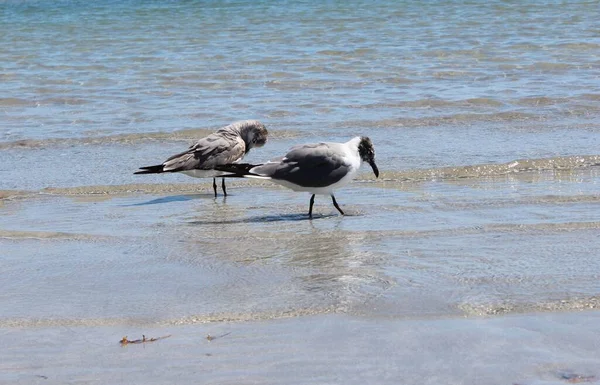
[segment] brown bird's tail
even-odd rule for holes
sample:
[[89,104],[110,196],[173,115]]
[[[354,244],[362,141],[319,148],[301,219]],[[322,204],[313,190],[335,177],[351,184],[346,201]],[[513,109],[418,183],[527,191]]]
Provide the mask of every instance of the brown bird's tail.
[[163,163],[159,165],[140,167],[140,171],[135,172],[134,174],[147,174],[162,173],[164,172],[163,167]]

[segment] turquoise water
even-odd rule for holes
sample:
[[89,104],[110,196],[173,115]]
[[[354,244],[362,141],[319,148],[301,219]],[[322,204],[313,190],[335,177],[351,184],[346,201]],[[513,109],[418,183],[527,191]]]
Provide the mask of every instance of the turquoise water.
[[[363,383],[361,375],[376,383],[397,383],[405,371],[410,383],[565,383],[564,372],[598,378],[595,339],[600,298],[598,253],[600,134],[600,9],[596,1],[531,1],[429,1],[276,2],[272,1],[54,1],[0,1],[0,309],[0,341],[11,348],[0,353],[0,382],[46,382],[169,383],[174,377],[192,383],[199,355],[204,361],[203,326],[234,333],[220,348],[206,380],[233,383],[288,383],[290,370],[312,376],[314,383]],[[250,151],[246,160],[256,163],[279,155],[294,144],[325,140],[345,141],[355,135],[369,135],[374,142],[381,176],[376,181],[366,167],[354,183],[335,194],[347,216],[340,217],[327,198],[317,197],[313,222],[306,219],[309,196],[264,183],[231,182],[227,199],[212,196],[211,182],[178,175],[133,176],[139,166],[158,163],[213,130],[237,120],[253,118],[265,123],[271,135],[266,147]],[[148,329],[174,336],[136,357],[136,377],[128,378],[109,366],[127,370],[131,349],[112,355],[121,333],[136,337]],[[373,341],[365,366],[355,365],[364,351],[347,348],[353,341],[362,346]],[[163,354],[178,362],[165,372]],[[322,364],[331,351],[332,374]]]
[[565,129],[573,135],[594,126],[600,92],[600,37],[596,21],[600,13],[595,2],[528,1],[524,2],[486,2],[438,1],[422,3],[387,1],[365,2],[195,2],[135,1],[113,2],[1,2],[0,24],[2,78],[0,104],[4,114],[0,141],[122,133],[165,131],[187,128],[215,127],[243,117],[257,117],[281,129],[298,129],[330,136],[344,135],[344,131],[383,131],[377,136],[419,137],[409,131],[449,128],[442,141],[475,124],[483,142],[488,133],[516,127],[545,131]]
[[[1,2],[0,25],[0,111],[2,115],[0,147],[21,150],[32,143],[55,154],[42,154],[65,173],[71,166],[61,163],[65,139],[82,139],[68,145],[108,144],[115,142],[114,135],[132,134],[122,154],[110,154],[108,168],[115,158],[128,170],[154,160],[157,150],[142,145],[154,133],[166,134],[187,129],[214,129],[239,119],[254,118],[262,120],[276,134],[289,131],[296,139],[263,149],[262,159],[274,157],[299,140],[344,140],[356,134],[368,134],[374,139],[383,168],[394,170],[508,162],[513,160],[596,154],[599,143],[597,116],[600,97],[600,34],[596,21],[600,14],[595,2],[480,2],[437,1],[424,4],[412,2],[159,2]],[[55,173],[43,170],[48,177],[28,180],[24,167],[30,169],[40,154],[31,151],[1,152],[3,181],[1,188],[38,188],[54,184]],[[115,183],[100,173],[97,181],[72,177],[72,185]],[[128,150],[141,154],[124,163]],[[166,151],[156,154],[159,158],[171,155]],[[179,152],[180,142],[169,151]]]

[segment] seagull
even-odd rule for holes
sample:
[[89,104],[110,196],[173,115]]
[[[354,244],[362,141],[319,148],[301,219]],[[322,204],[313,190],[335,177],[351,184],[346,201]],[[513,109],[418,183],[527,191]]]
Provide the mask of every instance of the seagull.
[[[180,172],[189,176],[201,178],[206,177],[213,177],[213,186],[215,197],[217,197],[217,190],[216,177],[221,176],[226,173],[215,170],[215,166],[239,162],[253,147],[261,147],[266,143],[268,132],[264,125],[256,120],[246,120],[236,122],[224,127],[191,145],[188,150],[172,156],[159,165],[140,167],[140,171],[133,174],[149,174],[171,172]],[[227,195],[224,176],[222,182],[222,189],[225,197]]]
[[344,213],[338,204],[333,193],[335,189],[345,186],[354,178],[363,162],[368,162],[377,178],[380,174],[375,162],[374,147],[369,137],[356,137],[344,143],[321,143],[300,145],[293,147],[285,156],[271,160],[266,163],[257,165],[247,164],[231,164],[215,166],[216,170],[230,172],[225,177],[241,177],[270,180],[275,183],[296,191],[312,193],[308,215],[311,220],[315,195],[330,195],[335,208],[344,216]]

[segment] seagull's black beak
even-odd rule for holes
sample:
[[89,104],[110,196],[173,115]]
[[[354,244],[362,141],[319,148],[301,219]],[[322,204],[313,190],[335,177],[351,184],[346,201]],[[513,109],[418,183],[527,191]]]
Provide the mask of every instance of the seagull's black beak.
[[377,165],[375,163],[374,159],[370,160],[368,162],[372,168],[374,173],[376,177],[377,179],[379,175],[379,171]]

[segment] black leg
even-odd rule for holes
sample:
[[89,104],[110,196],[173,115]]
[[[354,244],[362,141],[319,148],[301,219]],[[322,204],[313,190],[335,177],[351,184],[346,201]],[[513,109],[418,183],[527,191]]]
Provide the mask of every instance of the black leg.
[[213,186],[215,198],[217,197],[217,191],[216,178],[213,178]]
[[345,215],[344,213],[338,205],[335,198],[333,194],[331,195],[333,203],[336,209],[343,215]]
[[225,197],[226,196],[227,196],[226,188],[225,184],[225,180],[226,179],[222,178],[222,189]]
[[310,201],[309,212],[309,218],[312,219],[312,211],[314,203],[315,194],[314,193],[311,197]]

